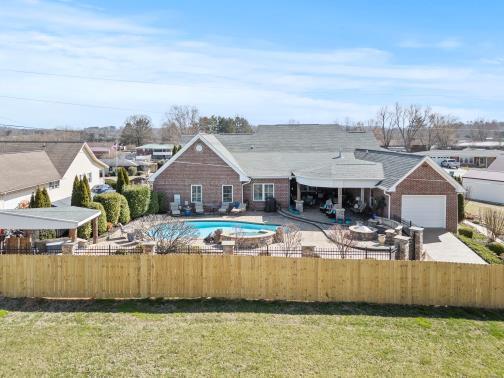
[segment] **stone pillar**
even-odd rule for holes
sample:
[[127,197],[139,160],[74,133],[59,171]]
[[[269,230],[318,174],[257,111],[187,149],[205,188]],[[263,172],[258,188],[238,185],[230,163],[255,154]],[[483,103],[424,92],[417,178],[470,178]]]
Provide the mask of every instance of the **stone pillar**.
[[338,188],[338,208],[342,208],[343,207],[342,200],[342,196],[343,196],[342,192],[342,188],[340,188],[342,187]]
[[395,244],[396,249],[397,247],[396,258],[396,259],[401,260],[409,260],[409,246],[410,238],[405,236],[395,236],[394,238]]
[[410,229],[412,240],[412,256],[411,254],[412,259],[417,260],[424,260],[425,255],[423,245],[423,235],[424,229],[420,227],[412,226]]
[[365,201],[365,190],[366,189],[362,188],[360,190],[361,195],[360,193],[360,200],[363,204]]
[[156,242],[154,241],[148,241],[140,243],[144,254],[148,254],[151,255],[156,254]]
[[75,242],[77,238],[77,229],[70,229],[69,232],[69,237],[72,242]]
[[62,254],[65,255],[72,255],[77,244],[76,242],[68,242],[63,244],[62,245]]
[[301,200],[295,200],[296,207],[296,211],[297,209],[301,214],[304,210],[304,202]]
[[396,235],[396,234],[395,230],[391,229],[387,229],[386,231],[385,229],[385,244],[388,245],[394,245],[394,238]]
[[223,250],[223,254],[227,255],[231,255],[234,254],[235,241],[229,240],[227,241],[222,241],[221,246],[222,244]]
[[301,200],[301,187],[299,183],[297,183],[297,189],[296,200],[299,201]]
[[92,230],[93,240],[93,244],[97,244],[98,242],[98,216],[91,221],[92,223]]
[[315,246],[307,245],[302,245],[301,250],[301,256],[304,257],[319,257],[319,255],[315,253]]

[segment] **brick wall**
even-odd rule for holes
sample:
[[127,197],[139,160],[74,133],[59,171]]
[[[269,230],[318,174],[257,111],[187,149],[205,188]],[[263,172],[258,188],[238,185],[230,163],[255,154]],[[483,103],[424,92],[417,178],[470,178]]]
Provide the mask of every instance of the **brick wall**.
[[263,210],[264,208],[265,202],[261,201],[253,201],[253,183],[274,183],[274,194],[276,199],[282,208],[288,208],[290,201],[290,184],[289,179],[285,178],[286,179],[254,179],[248,184],[244,186],[243,197],[244,195],[244,201],[248,201],[249,205],[248,208],[252,210]]
[[449,231],[456,232],[458,222],[457,213],[458,205],[457,198],[457,194],[454,187],[444,178],[430,166],[426,162],[412,173],[398,185],[395,192],[391,193],[391,216],[401,216],[401,199],[402,195],[446,195],[446,226]]
[[220,207],[222,200],[222,185],[233,185],[233,200],[242,202],[242,187],[238,174],[231,168],[216,154],[203,143],[200,143],[203,148],[201,152],[196,151],[195,147],[199,143],[195,143],[157,177],[154,182],[153,186],[155,191],[161,192],[165,193],[168,202],[173,202],[174,194],[180,194],[182,202],[187,201],[191,202],[191,185],[202,185],[202,199],[205,207]]

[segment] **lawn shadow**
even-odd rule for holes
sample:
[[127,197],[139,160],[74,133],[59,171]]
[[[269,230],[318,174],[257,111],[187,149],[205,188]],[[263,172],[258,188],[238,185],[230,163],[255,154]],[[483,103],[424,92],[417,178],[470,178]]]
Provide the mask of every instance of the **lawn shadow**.
[[328,302],[300,302],[249,300],[201,299],[137,299],[125,300],[101,299],[77,300],[22,298],[6,298],[0,297],[0,310],[23,312],[51,312],[72,313],[79,312],[169,314],[182,313],[245,313],[291,315],[358,315],[384,317],[401,317],[450,318],[489,321],[504,321],[504,310],[498,310],[437,306],[421,306],[387,305],[360,303]]

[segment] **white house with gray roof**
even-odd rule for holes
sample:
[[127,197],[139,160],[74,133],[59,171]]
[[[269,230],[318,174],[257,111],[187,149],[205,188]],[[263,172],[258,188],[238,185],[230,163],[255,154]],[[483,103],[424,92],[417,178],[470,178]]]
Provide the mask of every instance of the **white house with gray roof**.
[[209,209],[214,209],[226,202],[246,202],[250,210],[263,210],[267,198],[274,197],[283,208],[294,206],[295,201],[306,201],[308,197],[320,203],[331,197],[339,207],[345,207],[353,198],[371,204],[383,196],[386,206],[381,211],[385,217],[402,217],[422,226],[455,229],[457,224],[457,194],[465,190],[451,177],[428,157],[418,155],[392,152],[381,149],[373,134],[365,131],[349,131],[337,125],[306,124],[302,125],[261,125],[253,134],[197,134],[150,178],[155,190],[165,193],[170,202],[176,193],[182,200],[192,203],[200,202]]
[[1,169],[0,190],[0,209],[13,209],[25,206],[31,195],[38,187],[46,187],[53,205],[70,205],[70,199],[72,191],[74,178],[86,176],[91,186],[103,184],[104,180],[101,176],[101,171],[109,167],[97,159],[87,144],[83,142],[9,142],[1,141],[0,146],[0,165]]

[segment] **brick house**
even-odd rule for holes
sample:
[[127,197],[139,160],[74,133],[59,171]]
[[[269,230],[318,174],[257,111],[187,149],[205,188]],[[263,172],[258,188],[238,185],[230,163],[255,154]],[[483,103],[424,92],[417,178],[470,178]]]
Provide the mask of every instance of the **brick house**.
[[321,202],[331,197],[341,208],[356,200],[372,205],[381,197],[386,206],[380,210],[385,217],[401,217],[421,226],[446,228],[454,232],[457,225],[457,193],[463,193],[464,189],[450,176],[428,157],[411,154],[393,152],[381,149],[372,132],[350,131],[337,125],[260,125],[254,134],[197,134],[185,146],[150,178],[155,191],[164,192],[171,203],[175,195],[190,203],[200,202],[208,209],[215,209],[227,202],[245,202],[250,210],[263,210],[267,198],[274,197],[281,208],[287,208],[296,202]]

